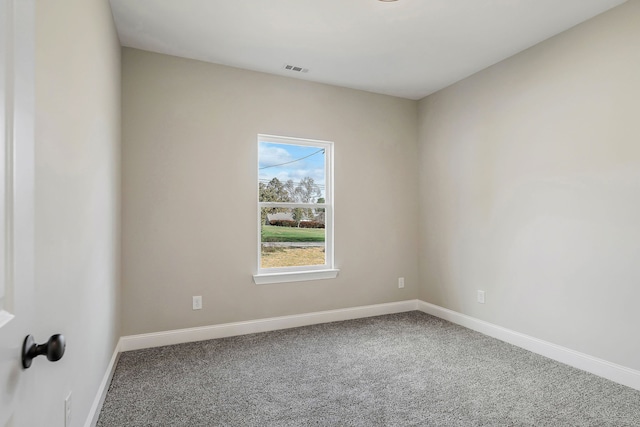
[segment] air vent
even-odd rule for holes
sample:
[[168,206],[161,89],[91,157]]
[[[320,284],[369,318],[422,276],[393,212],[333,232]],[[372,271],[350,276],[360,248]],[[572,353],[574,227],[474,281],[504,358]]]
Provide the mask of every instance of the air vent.
[[310,70],[298,66],[290,65],[289,66],[288,64],[283,66],[284,69],[295,72],[307,73]]

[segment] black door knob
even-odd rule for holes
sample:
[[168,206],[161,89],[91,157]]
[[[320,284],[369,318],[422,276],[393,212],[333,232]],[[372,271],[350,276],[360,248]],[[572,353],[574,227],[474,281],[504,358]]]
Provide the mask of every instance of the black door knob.
[[49,338],[46,344],[36,344],[32,335],[28,335],[24,340],[22,352],[22,365],[24,369],[30,368],[33,358],[45,354],[48,360],[54,362],[60,360],[64,354],[66,345],[64,336],[60,334],[55,334]]

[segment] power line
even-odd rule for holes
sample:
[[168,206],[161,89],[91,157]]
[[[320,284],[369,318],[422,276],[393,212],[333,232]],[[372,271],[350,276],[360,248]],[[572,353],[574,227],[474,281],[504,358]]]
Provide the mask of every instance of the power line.
[[272,165],[266,166],[259,168],[259,170],[263,170],[263,169],[275,167],[284,165],[292,163],[305,159],[314,155],[320,152],[323,152],[324,154],[324,149],[321,149],[317,151],[304,157],[287,162],[279,164]]

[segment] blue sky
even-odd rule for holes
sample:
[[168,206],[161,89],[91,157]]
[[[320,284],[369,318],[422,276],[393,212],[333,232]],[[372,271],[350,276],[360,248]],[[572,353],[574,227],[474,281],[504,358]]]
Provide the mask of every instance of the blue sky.
[[296,183],[305,177],[311,177],[320,188],[324,197],[324,186],[325,182],[324,165],[324,156],[322,152],[312,155],[322,149],[322,147],[312,146],[306,146],[265,142],[259,142],[259,179],[268,181],[275,177],[284,182],[291,179]]

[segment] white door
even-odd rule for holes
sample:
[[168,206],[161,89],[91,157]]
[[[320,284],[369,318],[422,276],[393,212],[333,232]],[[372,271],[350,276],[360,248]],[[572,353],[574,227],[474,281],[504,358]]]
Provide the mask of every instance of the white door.
[[[27,412],[38,408],[29,408],[28,397],[37,387],[40,372],[33,372],[42,365],[23,370],[21,362],[21,352],[24,338],[40,320],[32,309],[34,285],[33,208],[33,168],[34,60],[34,0],[0,0],[0,427],[21,427],[28,417]],[[36,337],[40,342],[44,337]]]

